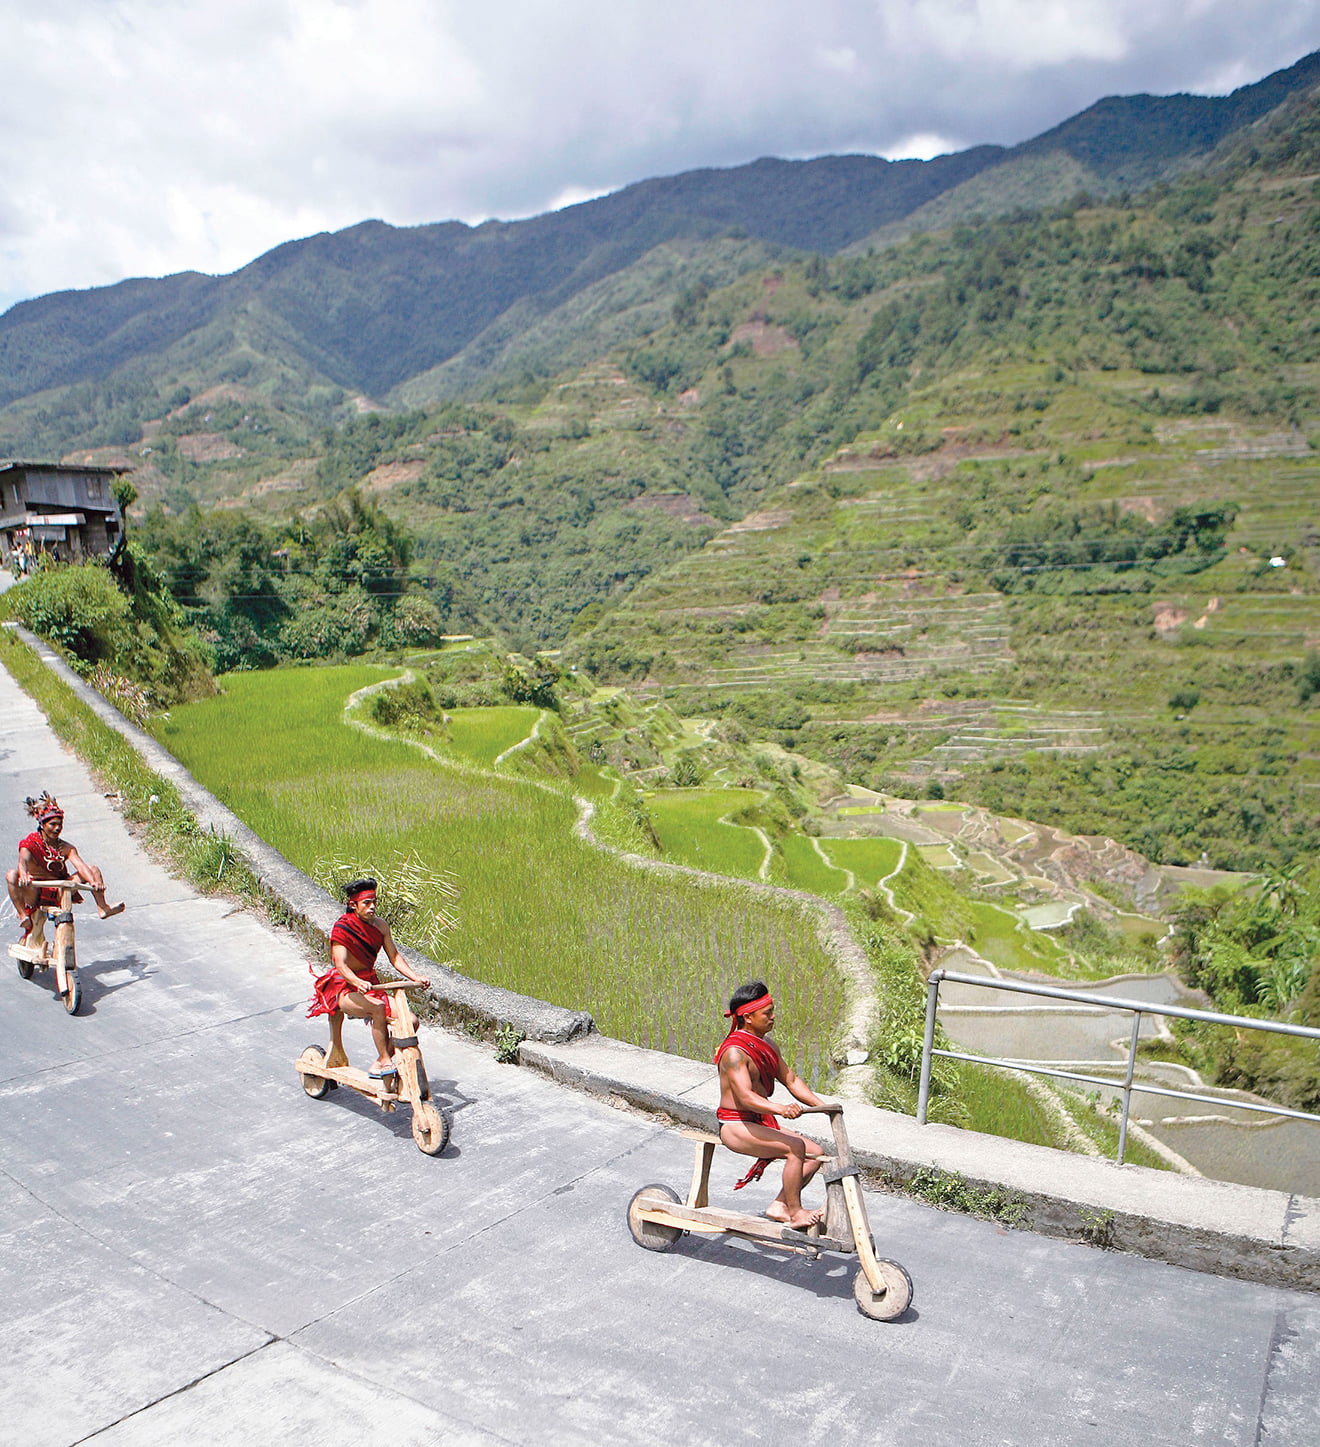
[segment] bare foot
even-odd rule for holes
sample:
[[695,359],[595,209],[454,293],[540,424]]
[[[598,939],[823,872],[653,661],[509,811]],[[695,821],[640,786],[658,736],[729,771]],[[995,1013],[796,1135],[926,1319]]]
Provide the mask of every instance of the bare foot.
[[112,905],[108,905],[103,908],[99,909],[99,915],[101,919],[106,919],[121,913],[125,908],[125,902],[121,901]]
[[790,1217],[788,1209],[782,1201],[775,1200],[766,1208],[764,1215],[772,1221],[782,1224],[789,1224]]
[[790,1213],[786,1223],[792,1228],[798,1230],[805,1230],[812,1226],[819,1225],[823,1218],[823,1213],[819,1211],[813,1211],[802,1207],[798,1212]]

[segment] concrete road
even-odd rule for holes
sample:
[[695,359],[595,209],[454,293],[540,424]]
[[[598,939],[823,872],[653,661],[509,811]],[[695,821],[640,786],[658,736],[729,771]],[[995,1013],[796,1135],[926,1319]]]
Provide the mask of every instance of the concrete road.
[[[454,1110],[453,1144],[435,1160],[415,1150],[404,1110],[389,1118],[343,1089],[318,1102],[303,1096],[291,1062],[324,1028],[303,1018],[310,977],[300,946],[221,901],[199,898],[145,857],[80,766],[54,742],[35,708],[0,669],[0,813],[13,843],[25,831],[22,798],[49,786],[68,809],[67,834],[131,902],[126,914],[102,924],[89,904],[78,913],[84,1014],[69,1018],[40,976],[26,983],[5,959],[0,984],[0,1440],[28,1447],[99,1444],[401,1443],[840,1444],[1298,1444],[1320,1443],[1320,1300],[1031,1236],[880,1195],[868,1201],[881,1252],[905,1262],[917,1284],[914,1310],[894,1325],[867,1322],[851,1302],[851,1262],[785,1260],[768,1251],[686,1238],[667,1255],[638,1250],[623,1224],[626,1200],[644,1182],[686,1183],[690,1147],[675,1133],[494,1061],[465,1037],[430,1029],[423,1042],[436,1093]],[[351,1025],[350,1050],[367,1059],[366,1029]],[[731,1160],[717,1167],[721,1197],[735,1178]]]

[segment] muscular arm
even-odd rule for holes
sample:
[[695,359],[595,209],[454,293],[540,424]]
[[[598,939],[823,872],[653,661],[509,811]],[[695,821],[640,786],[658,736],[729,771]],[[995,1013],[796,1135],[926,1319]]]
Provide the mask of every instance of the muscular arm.
[[785,1063],[779,1074],[778,1079],[798,1101],[805,1105],[818,1106],[827,1104]]
[[429,979],[418,975],[411,969],[399,950],[388,925],[382,922],[378,927],[382,929],[384,937],[382,946],[391,966],[404,978],[423,986],[429,984]]
[[731,1096],[737,1109],[762,1114],[771,1114],[794,1120],[801,1112],[801,1106],[794,1101],[778,1103],[759,1093],[755,1086],[750,1059],[744,1051],[735,1047],[726,1051],[720,1062],[721,1083]]
[[32,871],[34,860],[29,850],[20,847],[18,854],[18,879],[20,885],[26,886],[31,883],[33,876]]

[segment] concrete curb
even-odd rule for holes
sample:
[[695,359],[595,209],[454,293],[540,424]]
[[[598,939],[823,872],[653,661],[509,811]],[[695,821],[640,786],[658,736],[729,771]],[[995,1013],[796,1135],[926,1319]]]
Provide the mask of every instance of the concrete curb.
[[[918,1126],[912,1118],[849,1101],[849,1133],[856,1159],[874,1188],[902,1192],[920,1171],[959,1175],[972,1189],[1008,1191],[1029,1209],[1025,1225],[1036,1232],[1132,1253],[1202,1272],[1320,1293],[1320,1199],[1128,1166],[939,1125]],[[404,955],[434,979],[428,994],[440,1017],[450,1023],[511,1024],[528,1038],[519,1051],[522,1063],[562,1083],[611,1103],[639,1108],[681,1124],[713,1131],[718,1092],[714,1066],[633,1046],[595,1033],[593,1018],[469,979],[409,949]],[[151,769],[172,783],[202,826],[230,839],[262,883],[285,908],[325,934],[341,912],[340,905],[203,788],[177,760],[80,679],[50,647],[21,627],[17,635],[107,725],[131,743]]]
[[[67,666],[53,648],[20,626],[15,632],[48,669],[68,685],[102,722],[126,739],[154,772],[170,782],[203,828],[229,839],[264,887],[281,906],[325,936],[343,912],[343,907],[206,790],[167,750],[133,724]],[[401,951],[407,960],[433,981],[426,995],[437,1016],[449,1024],[511,1025],[529,1039],[560,1042],[594,1031],[594,1022],[587,1012],[568,1010],[468,978],[411,949]]]
[[[933,1170],[960,1177],[972,1189],[1007,1191],[1028,1208],[1024,1227],[1042,1234],[1120,1250],[1194,1270],[1312,1292],[1320,1291],[1320,1201],[1307,1197],[1174,1174],[1050,1149],[939,1125],[918,1126],[913,1118],[850,1101],[847,1110],[850,1143],[870,1187],[904,1192],[917,1172]],[[613,1104],[637,1107],[690,1127],[714,1132],[718,1087],[715,1068],[596,1035],[568,1045],[529,1043],[520,1048],[521,1063]],[[803,1119],[795,1125],[816,1136],[818,1128]]]

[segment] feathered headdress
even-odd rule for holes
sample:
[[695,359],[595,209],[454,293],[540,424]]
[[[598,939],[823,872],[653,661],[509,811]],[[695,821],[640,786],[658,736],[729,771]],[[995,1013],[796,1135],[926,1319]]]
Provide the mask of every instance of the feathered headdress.
[[28,813],[36,819],[39,825],[53,818],[64,819],[64,812],[57,801],[48,791],[44,791],[37,799],[29,797],[25,800]]

